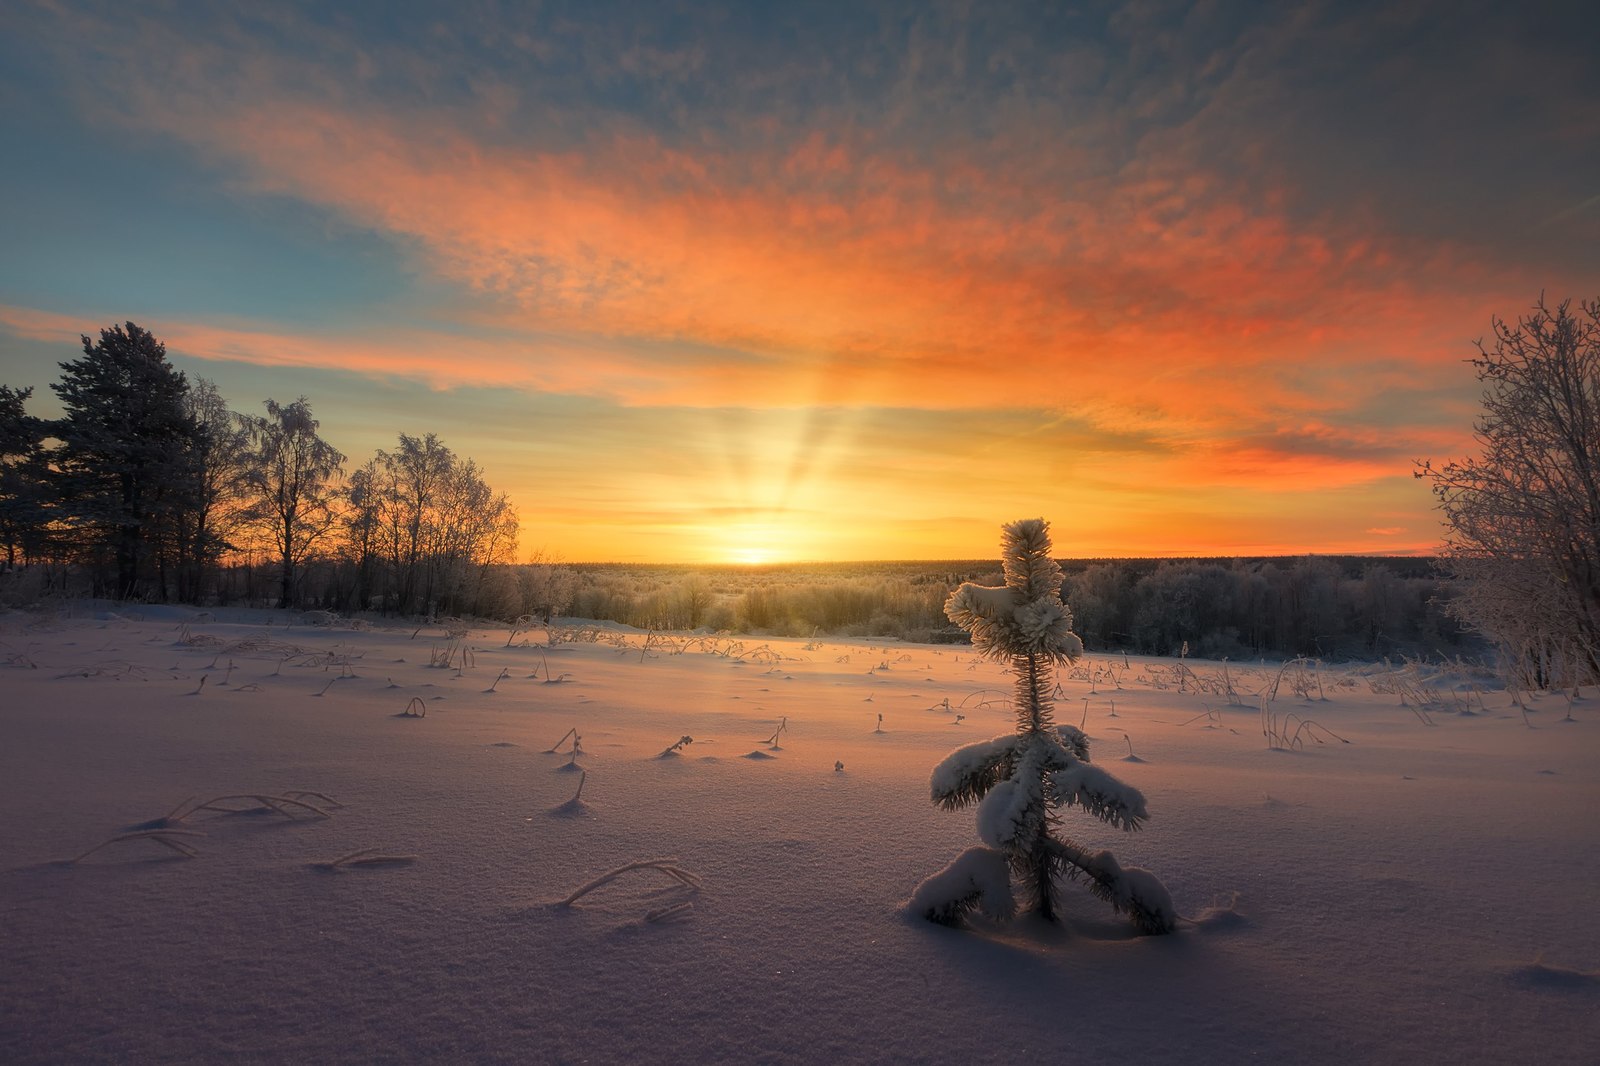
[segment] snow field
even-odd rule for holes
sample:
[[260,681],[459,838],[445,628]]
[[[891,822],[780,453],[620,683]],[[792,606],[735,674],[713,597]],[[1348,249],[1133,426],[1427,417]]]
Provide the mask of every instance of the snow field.
[[[1462,677],[1419,678],[1381,667],[1319,667],[1309,701],[1283,682],[1270,712],[1313,719],[1323,731],[1290,751],[1269,748],[1256,698],[1278,675],[1277,664],[1228,664],[1239,707],[1222,695],[1222,664],[1094,655],[1061,674],[1056,721],[1085,727],[1094,759],[1147,798],[1149,826],[1127,835],[1068,810],[1059,832],[1159,875],[1186,921],[1173,937],[1143,938],[1081,888],[1063,892],[1066,923],[940,929],[901,912],[916,885],[978,841],[971,812],[942,812],[928,801],[928,774],[955,747],[1011,731],[1010,677],[965,649],[863,642],[664,637],[602,629],[602,642],[506,647],[507,631],[471,628],[447,669],[428,664],[451,644],[443,628],[309,626],[274,613],[150,610],[0,617],[0,908],[0,1059],[15,1063],[136,1061],[983,1062],[1020,1058],[1206,1062],[1588,1061],[1599,1041],[1600,693],[1538,695],[1525,715],[1502,690],[1444,696]],[[76,864],[60,863],[185,801],[312,789],[339,804],[328,815],[201,811],[182,819],[193,859],[140,838],[110,845]],[[549,749],[572,727],[581,734],[580,774]],[[646,859],[670,862],[622,872],[565,907],[558,903],[601,875]],[[1394,690],[1437,694],[1420,716]],[[364,849],[394,862],[325,864]],[[427,716],[400,717],[415,697]]]

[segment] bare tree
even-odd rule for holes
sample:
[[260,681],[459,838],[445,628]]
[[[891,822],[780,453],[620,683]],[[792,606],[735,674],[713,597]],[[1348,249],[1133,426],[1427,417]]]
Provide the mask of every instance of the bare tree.
[[251,453],[245,480],[254,497],[252,514],[257,524],[264,530],[280,563],[280,607],[295,604],[295,571],[315,543],[335,525],[336,480],[346,457],[318,436],[319,423],[312,415],[309,401],[302,396],[286,407],[269,398],[264,404],[268,415],[246,418]]
[[385,608],[400,613],[482,609],[491,568],[510,561],[516,542],[519,518],[506,494],[495,495],[474,460],[457,457],[434,433],[419,437],[400,434],[395,452],[381,451],[352,480],[351,511],[347,532],[360,538],[357,555],[385,576]]
[[554,618],[569,608],[577,591],[577,574],[569,567],[561,564],[541,549],[534,552],[529,560],[519,571],[519,579],[522,612],[536,617],[544,623],[549,631]]
[[202,597],[208,571],[226,551],[233,547],[232,538],[244,515],[245,477],[248,466],[249,440],[246,421],[230,409],[212,381],[197,377],[183,398],[183,410],[197,428],[182,467],[188,486],[188,506],[175,517],[178,599],[197,603]]
[[1529,315],[1512,324],[1495,317],[1492,348],[1478,342],[1479,357],[1471,360],[1484,387],[1483,412],[1474,429],[1482,456],[1438,466],[1419,461],[1415,475],[1430,482],[1447,526],[1444,565],[1464,582],[1464,591],[1448,608],[1453,615],[1496,641],[1505,655],[1508,669],[1533,688],[1600,682],[1600,301],[1581,303],[1575,313],[1568,300],[1551,310],[1542,296]]
[[380,490],[380,473],[378,461],[375,457],[350,475],[344,487],[341,520],[343,549],[352,571],[352,580],[346,604],[356,610],[365,610],[371,607],[383,561],[378,544],[379,525],[382,520]]
[[378,451],[375,482],[379,512],[378,538],[388,562],[393,589],[390,607],[402,614],[413,610],[426,598],[429,566],[434,546],[433,514],[455,460],[453,452],[432,432],[420,438],[401,433],[395,452]]

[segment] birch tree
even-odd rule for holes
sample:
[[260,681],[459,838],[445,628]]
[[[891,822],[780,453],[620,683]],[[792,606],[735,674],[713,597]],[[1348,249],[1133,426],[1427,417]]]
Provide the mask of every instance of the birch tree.
[[265,401],[266,416],[251,416],[246,421],[249,450],[245,481],[253,497],[252,518],[265,534],[280,564],[280,607],[296,604],[296,571],[316,543],[336,525],[337,480],[346,457],[318,434],[320,423],[313,417],[309,401],[303,396],[287,406],[270,399]]
[[1498,643],[1509,672],[1522,684],[1542,688],[1600,682],[1600,301],[1548,306],[1542,296],[1530,313],[1513,324],[1495,317],[1491,344],[1478,343],[1479,356],[1471,361],[1483,386],[1483,410],[1473,429],[1481,455],[1437,466],[1420,461],[1415,475],[1429,482],[1447,527],[1443,565],[1462,581],[1463,591],[1448,607],[1453,615]]

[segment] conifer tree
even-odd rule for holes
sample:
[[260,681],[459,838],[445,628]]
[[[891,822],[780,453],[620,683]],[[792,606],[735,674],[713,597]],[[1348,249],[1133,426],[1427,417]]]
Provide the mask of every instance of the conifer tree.
[[130,322],[101,330],[98,342],[82,336],[83,357],[60,364],[63,377],[53,388],[66,412],[53,431],[63,441],[55,457],[63,514],[88,553],[107,552],[115,559],[115,584],[109,591],[122,598],[165,591],[152,569],[155,553],[172,525],[172,514],[187,505],[186,457],[196,433],[195,422],[183,409],[189,383],[166,359],[166,347],[149,332]]
[[43,442],[48,428],[45,421],[26,412],[25,405],[34,390],[0,385],[0,549],[3,553],[0,564],[6,567],[14,566],[40,543],[47,519],[46,506],[47,486],[45,476]]
[[985,844],[968,849],[946,869],[921,883],[911,899],[911,910],[934,922],[954,924],[975,907],[992,918],[1010,918],[1017,909],[1011,880],[1020,884],[1027,907],[1048,921],[1056,918],[1055,891],[1058,878],[1085,879],[1090,890],[1125,914],[1145,933],[1170,933],[1176,921],[1170,896],[1159,880],[1145,869],[1121,867],[1110,851],[1091,851],[1050,831],[1060,821],[1053,811],[1073,804],[1122,830],[1135,830],[1148,817],[1143,795],[1089,762],[1087,735],[1071,725],[1053,724],[1054,668],[1082,656],[1082,642],[1071,630],[1071,614],[1059,597],[1063,574],[1050,556],[1049,523],[1034,518],[1004,525],[1001,551],[1006,585],[992,588],[965,582],[950,595],[944,609],[952,622],[970,632],[974,649],[986,657],[1010,663],[1014,675],[1017,733],[959,748],[935,768],[930,781],[932,801],[950,810],[977,804],[978,831]]

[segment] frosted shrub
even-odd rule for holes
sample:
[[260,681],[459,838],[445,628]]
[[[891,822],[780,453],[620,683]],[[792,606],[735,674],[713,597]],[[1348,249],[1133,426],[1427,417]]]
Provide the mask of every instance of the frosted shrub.
[[977,827],[983,845],[967,849],[949,867],[920,884],[909,903],[913,911],[932,921],[953,925],[974,908],[995,919],[1014,915],[1013,879],[1021,887],[1024,904],[1047,920],[1055,920],[1055,888],[1058,877],[1086,880],[1090,890],[1128,916],[1145,933],[1167,933],[1177,920],[1168,891],[1154,875],[1140,868],[1123,868],[1109,851],[1091,851],[1051,832],[1057,808],[1072,806],[1130,832],[1148,818],[1144,796],[1089,761],[1088,738],[1079,728],[1052,723],[1055,666],[1077,660],[1084,650],[1067,607],[1060,599],[1061,571],[1050,557],[1049,523],[1032,518],[1003,526],[1002,551],[1005,585],[991,588],[965,582],[950,595],[944,609],[950,620],[971,634],[974,650],[987,657],[1009,662],[1014,674],[1017,733],[968,745],[955,751],[935,768],[930,780],[932,801],[951,810],[977,804]]

